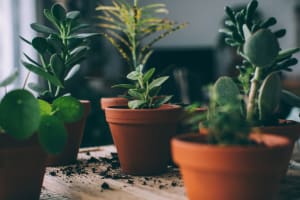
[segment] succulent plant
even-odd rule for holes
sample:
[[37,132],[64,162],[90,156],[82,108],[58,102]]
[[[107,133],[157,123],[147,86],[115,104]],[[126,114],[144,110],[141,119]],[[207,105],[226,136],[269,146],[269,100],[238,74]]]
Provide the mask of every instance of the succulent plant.
[[[241,100],[244,107],[240,110],[245,112],[246,119],[256,125],[275,123],[274,114],[278,108],[281,99],[296,106],[300,103],[300,98],[286,91],[282,90],[279,74],[282,71],[291,71],[291,67],[297,63],[297,59],[292,57],[294,53],[298,52],[300,48],[294,48],[285,50],[281,50],[278,39],[284,36],[286,31],[283,29],[273,32],[268,28],[274,25],[277,21],[273,16],[265,21],[260,21],[254,20],[254,15],[255,11],[258,6],[258,1],[252,0],[244,9],[235,12],[230,7],[226,7],[225,10],[229,18],[225,23],[226,29],[219,30],[226,35],[225,42],[230,45],[237,48],[237,52],[243,59],[243,66],[237,66],[240,73],[236,87],[232,86],[233,82],[225,89],[218,90],[219,95],[231,102],[232,93],[236,93],[236,88],[240,88],[239,94],[244,96],[244,100]],[[224,79],[231,79],[222,77],[221,79],[224,85],[230,81],[225,82]],[[219,84],[217,80],[217,85]]]

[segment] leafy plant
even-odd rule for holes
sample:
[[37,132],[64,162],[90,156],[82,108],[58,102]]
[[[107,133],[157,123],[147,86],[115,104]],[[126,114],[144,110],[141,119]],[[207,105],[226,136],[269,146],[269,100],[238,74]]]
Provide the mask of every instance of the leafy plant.
[[220,96],[219,90],[223,88],[223,83],[227,84],[230,87],[236,87],[235,85],[231,85],[232,83],[230,79],[224,78],[217,82],[210,90],[210,102],[208,110],[207,119],[205,122],[205,126],[208,130],[208,142],[211,144],[215,144],[223,146],[234,145],[249,145],[253,143],[249,140],[250,128],[249,124],[241,113],[239,104],[235,104],[232,102],[239,102],[240,98],[239,94],[233,92],[231,97],[233,101],[228,102],[224,101],[222,96]]
[[272,17],[264,21],[260,21],[254,20],[254,15],[255,11],[258,6],[258,1],[252,0],[247,7],[235,12],[229,7],[224,7],[229,19],[225,21],[225,29],[219,30],[226,35],[225,42],[231,46],[236,47],[238,53],[243,59],[243,66],[237,66],[240,73],[237,86],[232,80],[231,85],[236,85],[223,90],[219,90],[219,94],[224,98],[222,100],[232,104],[232,94],[237,92],[241,95],[244,95],[244,101],[240,100],[241,111],[246,117],[247,120],[255,125],[266,125],[275,123],[274,114],[278,108],[281,99],[289,103],[293,103],[299,106],[300,98],[286,91],[282,90],[279,74],[282,71],[292,71],[291,67],[297,63],[297,59],[293,58],[293,54],[299,51],[299,48],[281,50],[278,39],[284,36],[286,31],[282,29],[272,32],[269,28],[276,23],[276,19]]
[[169,78],[166,76],[152,80],[156,68],[152,68],[145,72],[143,71],[144,67],[153,51],[153,45],[173,32],[174,32],[185,27],[186,23],[179,24],[166,18],[155,17],[156,14],[167,14],[168,12],[165,4],[157,3],[139,7],[138,4],[138,0],[134,0],[133,6],[124,0],[112,0],[112,6],[107,6],[99,5],[96,9],[104,14],[97,17],[103,21],[99,26],[106,29],[106,32],[102,33],[112,44],[119,52],[123,59],[125,59],[128,64],[131,68],[131,72],[127,76],[128,79],[134,83],[132,84],[121,84],[114,86],[128,89],[128,96],[130,100],[128,104],[129,108],[135,109],[148,108],[156,108],[170,100],[172,96],[158,96],[162,84]]
[[129,65],[132,71],[136,69],[141,65],[145,65],[148,59],[151,55],[153,51],[152,49],[153,45],[173,32],[183,28],[188,24],[186,23],[178,24],[177,22],[164,18],[156,17],[157,14],[167,14],[168,12],[165,4],[159,3],[150,4],[140,7],[138,4],[138,0],[134,0],[133,6],[124,0],[112,0],[112,6],[107,6],[101,5],[96,8],[97,11],[102,11],[102,15],[97,16],[97,18],[103,21],[98,26],[106,29],[106,32],[102,33],[116,48]]
[[[18,140],[24,140],[29,138],[36,134],[37,134],[41,144],[49,153],[55,154],[61,152],[63,149],[67,139],[67,134],[63,122],[66,117],[60,118],[61,115],[68,115],[74,105],[68,107],[68,109],[60,104],[54,102],[52,106],[48,103],[42,100],[35,98],[32,93],[24,89],[15,89],[5,94],[5,95],[0,102],[0,133],[5,133]],[[2,81],[0,83],[1,88],[5,87],[12,83],[17,77],[17,71]],[[60,101],[65,101],[64,105],[68,105],[70,103],[78,102],[71,97],[61,97]],[[82,109],[79,102],[75,105],[80,108],[74,109],[79,111],[79,115],[75,116],[72,120],[77,120],[81,117]],[[59,99],[55,100],[59,102]]]
[[63,95],[62,90],[65,86],[65,82],[73,76],[79,69],[79,63],[85,59],[89,49],[89,38],[98,34],[96,33],[82,33],[81,30],[90,26],[88,24],[80,23],[80,11],[73,11],[67,12],[60,4],[54,4],[50,9],[52,10],[44,9],[44,16],[52,26],[50,27],[37,23],[32,23],[31,28],[43,36],[38,36],[29,41],[22,37],[20,38],[34,48],[37,52],[41,63],[37,61],[25,54],[27,61],[23,61],[23,65],[30,71],[36,74],[46,80],[49,87],[45,90],[35,83],[29,83],[28,86],[33,90],[39,93],[39,97],[50,102],[56,98]]
[[134,99],[129,101],[128,106],[128,107],[132,109],[151,108],[156,108],[169,101],[172,97],[173,96],[157,96],[161,88],[161,86],[168,78],[168,76],[159,77],[159,78],[151,80],[155,71],[155,68],[151,68],[145,73],[141,72],[143,71],[143,65],[139,66],[136,71],[133,71],[127,75],[127,79],[133,81],[133,84],[121,84],[113,86],[114,87],[119,87],[128,89],[129,100],[130,99]]

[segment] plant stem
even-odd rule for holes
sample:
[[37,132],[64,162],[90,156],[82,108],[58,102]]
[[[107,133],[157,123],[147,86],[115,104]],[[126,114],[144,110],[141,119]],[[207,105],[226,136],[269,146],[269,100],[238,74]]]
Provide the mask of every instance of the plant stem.
[[251,122],[254,120],[257,106],[256,105],[256,98],[258,91],[262,74],[262,69],[258,67],[256,67],[254,76],[252,80],[251,79],[251,84],[250,89],[248,102],[247,107],[247,120]]
[[23,86],[23,88],[24,90],[26,86],[30,75],[30,71],[28,71],[28,72],[25,79]]

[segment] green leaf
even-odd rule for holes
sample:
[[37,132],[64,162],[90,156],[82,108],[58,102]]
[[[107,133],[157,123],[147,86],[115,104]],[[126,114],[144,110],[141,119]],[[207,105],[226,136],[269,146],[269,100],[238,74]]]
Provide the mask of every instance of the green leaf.
[[142,108],[146,103],[146,101],[142,100],[133,100],[128,102],[128,107],[131,109],[135,109]]
[[151,90],[152,88],[161,86],[164,82],[168,80],[169,77],[168,76],[164,76],[153,80],[149,85],[149,89]]
[[52,15],[51,11],[47,9],[44,9],[44,16],[56,27],[59,31],[60,27],[59,24],[57,24],[56,18]]
[[38,102],[39,102],[40,112],[41,116],[47,115],[51,115],[52,111],[52,109],[51,105],[47,102],[41,99],[39,99]]
[[161,89],[161,87],[155,87],[149,90],[149,96],[154,97],[152,96],[157,96],[159,93]]
[[77,25],[72,27],[71,29],[71,33],[73,33],[79,30],[87,28],[91,25],[87,24],[79,24]]
[[80,16],[80,12],[78,11],[69,11],[71,12],[67,12],[66,18],[73,20],[78,19]]
[[25,37],[19,36],[21,40],[28,44],[29,45],[31,45],[31,42],[24,38]]
[[17,70],[16,69],[13,73],[6,78],[4,80],[0,81],[0,87],[4,87],[9,85],[14,82],[17,78],[19,74],[19,71]]
[[68,39],[85,39],[91,37],[101,35],[98,33],[82,33],[78,34],[74,34],[68,37]]
[[156,99],[154,105],[155,103],[155,107],[160,107],[161,105],[166,103],[170,101],[173,96],[169,95],[171,96],[163,96],[159,97]]
[[29,92],[25,90],[13,90],[5,95],[0,105],[0,126],[4,129],[6,133],[17,139],[25,139],[31,137],[38,129],[40,121],[40,114],[39,105],[37,99]]
[[45,92],[45,91],[44,87],[40,86],[40,84],[38,84],[30,82],[28,85],[29,88],[36,92],[40,94],[44,92]]
[[80,69],[80,65],[78,64],[74,66],[73,66],[70,71],[69,71],[67,75],[64,79],[66,81],[72,78]]
[[281,99],[286,103],[291,106],[297,107],[300,108],[300,97],[294,94],[289,91],[285,90],[281,90]]
[[59,55],[55,54],[53,54],[50,59],[50,64],[53,70],[57,77],[59,77],[61,80],[64,74],[64,70],[65,66],[63,61]]
[[83,46],[84,47],[79,47],[72,51],[71,56],[67,61],[66,65],[69,69],[73,67],[74,65],[78,64],[85,59],[85,57],[87,53],[88,49]]
[[296,53],[300,51],[300,48],[289,48],[291,49],[282,50],[279,52],[277,58],[276,56],[276,61],[279,61],[283,59],[291,57],[294,53]]
[[36,23],[32,23],[31,26],[32,29],[40,33],[49,34],[57,34],[57,32],[50,28],[44,25]]
[[145,82],[149,81],[152,77],[155,71],[155,68],[153,68],[149,69],[144,75],[143,78],[143,82]]
[[35,37],[32,41],[32,46],[37,50],[39,54],[44,55],[44,54],[47,50],[48,46],[47,40],[45,38],[39,37]]
[[[54,50],[57,51],[52,53],[58,53],[62,52],[62,51],[64,48],[64,46],[61,39],[56,35],[51,35],[47,38],[47,42],[49,46],[51,46],[52,49],[56,49]],[[51,50],[50,52],[52,52]],[[49,49],[50,51],[50,48]]]
[[31,63],[39,67],[42,67],[40,64],[31,58],[26,54],[24,52],[24,55],[28,61],[33,62]]
[[66,10],[59,4],[54,4],[51,9],[52,16],[53,15],[56,19],[56,20],[61,22],[65,20],[66,16]]
[[63,96],[54,100],[52,104],[53,111],[55,111],[57,116],[65,122],[70,123],[70,122],[74,122],[80,120],[83,114],[83,108],[81,104],[78,100],[73,97],[69,96]]
[[113,85],[112,88],[123,88],[130,89],[134,89],[136,86],[132,84],[116,84],[118,85]]
[[42,116],[38,134],[40,143],[44,148],[46,151],[52,154],[57,154],[61,152],[64,148],[67,141],[67,133],[63,123],[60,119],[55,116],[43,115],[45,116]]
[[31,71],[36,74],[40,76],[51,83],[55,85],[63,88],[64,87],[60,80],[55,76],[54,76],[43,70],[43,69],[26,62],[23,61],[22,64],[30,71]]
[[143,93],[143,91],[139,91],[136,89],[129,89],[128,92],[129,95],[135,98],[142,99],[144,98]]
[[126,75],[127,79],[132,80],[138,80],[140,75],[141,75],[140,72],[136,71],[134,71],[130,72],[127,76]]

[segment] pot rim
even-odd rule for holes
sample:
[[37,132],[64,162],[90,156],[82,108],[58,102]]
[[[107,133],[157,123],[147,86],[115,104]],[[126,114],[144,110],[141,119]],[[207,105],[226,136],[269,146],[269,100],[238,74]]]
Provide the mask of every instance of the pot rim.
[[127,107],[121,108],[117,106],[112,106],[105,108],[105,111],[114,111],[131,112],[143,112],[147,113],[151,112],[155,112],[159,110],[167,110],[182,109],[182,107],[178,105],[174,104],[165,104],[161,105],[161,106],[157,108],[141,109],[131,109]]

